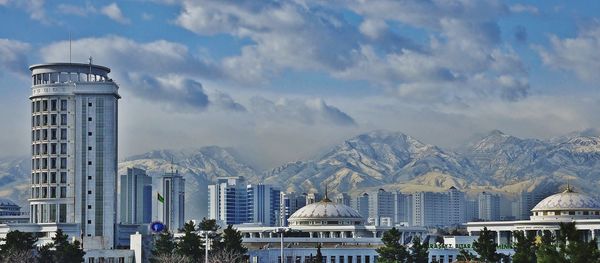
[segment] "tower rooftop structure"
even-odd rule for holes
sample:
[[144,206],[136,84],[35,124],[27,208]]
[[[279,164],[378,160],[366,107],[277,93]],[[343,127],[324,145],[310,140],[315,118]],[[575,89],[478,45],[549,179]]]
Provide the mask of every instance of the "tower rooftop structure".
[[117,181],[118,111],[119,87],[109,76],[110,68],[93,64],[91,57],[89,63],[45,63],[30,66],[32,80],[31,107],[31,169],[30,222],[34,224],[76,224],[79,229],[79,233],[67,233],[71,236],[82,239],[85,249],[113,249],[115,238]]

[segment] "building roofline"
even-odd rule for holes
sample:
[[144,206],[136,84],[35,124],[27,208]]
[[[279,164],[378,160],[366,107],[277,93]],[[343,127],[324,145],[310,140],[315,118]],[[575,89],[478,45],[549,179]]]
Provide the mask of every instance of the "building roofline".
[[[67,66],[84,67],[88,67],[91,65],[90,64],[84,63],[74,63],[62,62],[58,62],[56,63],[47,63],[35,64],[30,66],[29,69],[31,71],[37,68],[49,67],[58,66]],[[94,68],[105,71],[110,74],[111,70],[111,69],[107,67],[99,65],[93,64],[91,64],[92,69],[93,68]]]

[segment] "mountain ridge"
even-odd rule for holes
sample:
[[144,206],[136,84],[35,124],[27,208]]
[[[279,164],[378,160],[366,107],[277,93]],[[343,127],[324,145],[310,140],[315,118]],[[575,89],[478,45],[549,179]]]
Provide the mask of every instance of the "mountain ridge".
[[[138,167],[147,170],[149,175],[154,176],[172,169],[177,170],[186,178],[186,200],[195,200],[186,202],[186,208],[189,218],[199,218],[206,214],[207,198],[206,184],[218,176],[245,176],[250,183],[271,183],[281,186],[282,190],[303,192],[322,191],[326,186],[333,192],[345,192],[356,193],[373,190],[383,187],[387,190],[399,190],[407,192],[422,191],[443,191],[453,185],[471,194],[481,191],[490,191],[510,195],[540,187],[555,187],[569,181],[584,191],[593,191],[598,185],[597,180],[600,176],[600,137],[587,133],[574,133],[546,140],[517,138],[495,129],[459,152],[428,144],[401,132],[377,130],[358,135],[340,142],[312,159],[292,161],[270,169],[261,170],[254,167],[232,148],[213,146],[175,150],[156,150],[124,158],[119,164],[119,174],[124,174],[127,167]],[[22,205],[26,203],[29,175],[29,157],[0,158],[0,197],[13,198]]]

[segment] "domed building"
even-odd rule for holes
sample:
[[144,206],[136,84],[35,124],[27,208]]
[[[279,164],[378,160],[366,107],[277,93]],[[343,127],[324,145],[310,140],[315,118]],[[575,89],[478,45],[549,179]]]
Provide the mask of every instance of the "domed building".
[[[477,238],[482,229],[486,228],[496,234],[496,242],[499,248],[497,252],[509,255],[514,253],[512,246],[514,240],[513,231],[523,231],[530,236],[541,236],[543,231],[549,230],[555,233],[558,231],[561,223],[570,222],[575,223],[576,227],[587,241],[592,240],[600,234],[600,202],[594,197],[588,194],[578,192],[567,186],[566,190],[552,195],[545,198],[532,208],[529,220],[503,221],[475,222],[469,222],[466,224],[471,240],[465,242],[471,242]],[[440,250],[433,253],[440,253],[448,258],[450,252],[458,254],[458,250],[454,251],[449,250],[445,251]],[[472,244],[463,244],[464,247]]]
[[[323,200],[305,206],[299,209],[288,218],[289,227],[269,227],[253,224],[243,224],[234,226],[243,233],[243,243],[249,250],[250,262],[254,263],[281,262],[281,248],[283,244],[284,262],[306,262],[317,253],[316,245],[320,243],[322,253],[327,262],[361,263],[366,262],[372,263],[376,262],[378,255],[376,249],[383,245],[381,238],[384,232],[393,227],[387,226],[366,225],[364,217],[352,207],[331,201],[326,194]],[[401,227],[395,227],[401,232],[403,242],[410,242],[414,236],[423,236],[427,234],[427,229],[419,227]]]
[[578,219],[600,219],[600,202],[587,194],[575,192],[569,187],[565,191],[550,196],[544,199],[535,206],[532,210],[531,220],[564,221],[570,221]]

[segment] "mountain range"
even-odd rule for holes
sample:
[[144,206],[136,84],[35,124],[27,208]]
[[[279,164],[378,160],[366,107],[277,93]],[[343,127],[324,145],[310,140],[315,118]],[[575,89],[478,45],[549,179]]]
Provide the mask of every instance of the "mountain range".
[[[127,167],[138,167],[147,170],[148,174],[155,176],[167,171],[177,170],[186,177],[186,213],[188,218],[199,218],[206,215],[207,197],[206,184],[218,176],[243,176],[251,183],[269,183],[277,185],[286,191],[323,191],[326,186],[332,192],[347,192],[355,194],[380,188],[407,192],[424,191],[442,191],[453,186],[472,194],[482,191],[489,191],[513,196],[522,191],[531,191],[537,188],[555,189],[568,182],[584,192],[595,193],[600,177],[600,137],[586,133],[575,133],[547,140],[523,139],[495,131],[457,150],[450,150],[422,142],[401,132],[373,131],[350,138],[309,160],[295,161],[267,170],[254,167],[233,149],[214,146],[181,150],[157,150],[123,159],[119,165],[119,173],[124,174]],[[28,194],[29,157],[0,158],[0,196],[10,198],[24,205]]]

